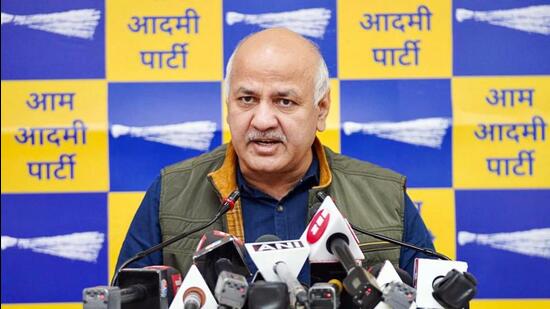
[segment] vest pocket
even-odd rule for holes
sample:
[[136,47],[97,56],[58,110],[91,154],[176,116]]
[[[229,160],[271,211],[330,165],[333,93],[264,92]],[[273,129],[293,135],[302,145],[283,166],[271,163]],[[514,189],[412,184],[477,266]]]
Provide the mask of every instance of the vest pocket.
[[390,250],[395,249],[400,247],[396,245],[388,242],[382,241],[377,241],[375,242],[360,243],[359,245],[360,249],[365,253],[379,251],[381,251]]

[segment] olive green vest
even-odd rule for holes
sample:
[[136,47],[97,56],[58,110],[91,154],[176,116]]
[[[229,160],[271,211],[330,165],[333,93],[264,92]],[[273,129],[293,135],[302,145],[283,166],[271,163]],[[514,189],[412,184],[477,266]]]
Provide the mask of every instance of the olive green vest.
[[[322,190],[331,196],[344,216],[353,224],[373,232],[381,233],[386,236],[401,240],[403,232],[405,177],[363,161],[356,160],[335,153],[323,146],[316,140],[313,148],[319,160],[320,170],[320,184],[309,191],[308,207],[314,207],[319,205],[315,196],[317,192]],[[221,198],[227,196],[237,188],[236,179],[236,155],[231,144],[221,146],[209,153],[170,166],[162,170],[159,218],[163,241],[183,232],[190,230],[209,221],[219,210]],[[204,231],[194,234],[163,249],[164,264],[176,267],[185,275],[192,264],[192,256],[203,233],[213,229],[225,231],[245,241],[242,220],[241,205],[237,202],[234,209],[229,212],[220,220]],[[387,260],[391,261],[394,265],[398,265],[400,252],[399,247],[357,233],[361,249],[365,254],[365,263],[369,265]]]

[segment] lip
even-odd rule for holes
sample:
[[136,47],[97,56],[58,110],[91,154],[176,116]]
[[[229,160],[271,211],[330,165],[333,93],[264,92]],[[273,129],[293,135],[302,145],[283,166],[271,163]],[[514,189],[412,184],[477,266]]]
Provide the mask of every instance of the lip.
[[261,155],[268,156],[266,155],[271,155],[275,154],[278,148],[282,143],[280,142],[268,143],[264,143],[257,141],[251,141],[249,144],[252,148],[256,154]]

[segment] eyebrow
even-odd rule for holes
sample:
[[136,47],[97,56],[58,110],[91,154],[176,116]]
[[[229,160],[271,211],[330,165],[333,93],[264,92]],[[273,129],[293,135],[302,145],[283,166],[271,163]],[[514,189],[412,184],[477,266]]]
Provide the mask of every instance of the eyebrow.
[[298,93],[292,89],[288,89],[290,90],[281,91],[277,91],[275,95],[279,97],[298,97]]
[[[287,89],[289,90],[276,91],[274,95],[272,96],[277,97],[299,97],[298,92],[297,92],[293,89]],[[258,93],[257,92],[251,89],[244,87],[240,86],[235,93],[238,94],[251,95],[255,95]]]
[[240,93],[248,95],[252,95],[257,93],[256,92],[250,89],[243,87],[239,87],[235,93]]

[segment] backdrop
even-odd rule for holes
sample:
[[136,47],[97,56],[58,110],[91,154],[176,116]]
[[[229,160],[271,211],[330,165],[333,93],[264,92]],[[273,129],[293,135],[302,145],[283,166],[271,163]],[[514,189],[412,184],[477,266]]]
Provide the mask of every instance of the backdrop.
[[2,0],[1,49],[1,162],[2,308],[80,308],[83,287],[108,284],[126,230],[144,192],[163,166],[204,153],[229,140],[222,94],[223,67],[238,41],[247,34],[274,26],[290,27],[319,45],[330,71],[332,104],[328,130],[319,137],[335,151],[387,167],[408,176],[409,192],[432,233],[438,251],[469,263],[469,269],[479,279],[479,292],[473,308],[550,308],[550,202],[550,149],[547,136],[550,119],[550,6],[547,1],[443,1],[439,0],[363,1],[310,0],[248,1],[229,0],[67,1]]

